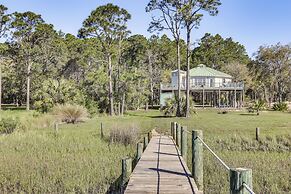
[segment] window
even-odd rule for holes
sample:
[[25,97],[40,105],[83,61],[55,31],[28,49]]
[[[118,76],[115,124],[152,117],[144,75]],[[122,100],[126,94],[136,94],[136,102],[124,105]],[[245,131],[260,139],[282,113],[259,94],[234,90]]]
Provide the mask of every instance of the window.
[[207,83],[206,82],[205,78],[196,78],[195,81],[195,85],[198,86],[203,86]]

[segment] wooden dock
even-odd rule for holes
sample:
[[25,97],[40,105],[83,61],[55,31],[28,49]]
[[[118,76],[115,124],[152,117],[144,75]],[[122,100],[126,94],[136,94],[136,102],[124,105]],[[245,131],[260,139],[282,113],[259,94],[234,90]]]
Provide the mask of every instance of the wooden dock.
[[151,140],[138,163],[132,173],[125,192],[127,194],[152,194],[154,193],[163,194],[161,193],[174,194],[203,193],[198,189],[185,162],[181,156],[179,151],[176,146],[172,138],[167,136],[157,135],[158,136],[153,136]]

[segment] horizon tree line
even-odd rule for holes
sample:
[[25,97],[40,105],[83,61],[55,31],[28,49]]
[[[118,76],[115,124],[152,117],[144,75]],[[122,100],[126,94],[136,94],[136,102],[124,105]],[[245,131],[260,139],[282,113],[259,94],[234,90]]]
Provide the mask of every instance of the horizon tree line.
[[[152,107],[159,103],[159,83],[169,81],[171,70],[178,69],[178,74],[182,69],[188,72],[185,110],[182,110],[181,100],[182,94],[179,87],[177,100],[178,108],[176,116],[189,116],[189,70],[198,64],[203,63],[208,66],[231,74],[236,81],[244,81],[246,85],[246,95],[251,99],[262,99],[269,103],[276,101],[280,102],[290,99],[291,83],[291,46],[278,44],[269,46],[260,47],[253,60],[248,56],[244,46],[230,38],[225,39],[218,35],[205,34],[195,48],[191,48],[191,33],[193,29],[198,28],[204,13],[217,16],[220,0],[191,1],[165,0],[151,0],[145,10],[156,14],[149,26],[149,31],[153,32],[169,30],[172,36],[172,40],[165,35],[159,36],[153,35],[149,38],[139,35],[132,35],[126,26],[131,17],[130,13],[126,10],[110,3],[96,8],[84,21],[77,37],[71,34],[67,34],[55,30],[53,24],[47,24],[40,15],[29,11],[21,13],[8,13],[8,9],[4,5],[0,5],[0,38],[6,42],[0,44],[0,110],[2,103],[25,104],[28,111],[33,108],[43,112],[48,112],[56,104],[70,103],[83,105],[92,113],[109,113],[109,115],[123,115],[126,110]],[[181,37],[181,32],[186,32],[186,42]]]

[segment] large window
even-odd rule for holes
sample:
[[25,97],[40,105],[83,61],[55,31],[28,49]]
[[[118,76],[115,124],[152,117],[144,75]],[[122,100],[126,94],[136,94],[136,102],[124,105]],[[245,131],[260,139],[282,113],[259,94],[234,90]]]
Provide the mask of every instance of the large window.
[[196,78],[195,81],[195,86],[205,86],[206,82],[205,78]]

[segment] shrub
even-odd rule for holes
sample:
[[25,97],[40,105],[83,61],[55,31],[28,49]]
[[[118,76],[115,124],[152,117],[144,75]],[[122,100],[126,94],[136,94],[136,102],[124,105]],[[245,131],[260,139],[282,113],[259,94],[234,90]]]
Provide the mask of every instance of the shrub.
[[91,116],[99,114],[100,112],[99,108],[98,103],[97,101],[87,99],[85,104],[85,108],[86,107],[88,111]]
[[219,109],[218,114],[227,114],[229,112],[226,110],[220,110]]
[[257,115],[259,115],[259,111],[261,111],[265,109],[266,107],[266,105],[264,101],[260,100],[257,100],[259,101],[255,101],[249,108],[248,106],[248,111],[251,112],[252,112],[256,111]]
[[[166,99],[165,105],[162,110],[163,110],[165,116],[174,116],[172,115],[176,114],[178,105],[177,103],[177,99],[176,97],[174,98],[170,98]],[[181,116],[186,115],[186,98],[184,95],[181,99]],[[196,113],[196,111],[194,106],[194,102],[191,97],[190,100],[190,114]]]
[[166,98],[165,105],[162,110],[163,110],[165,116],[171,116],[175,114],[177,110],[177,106],[176,99],[172,98],[168,98],[167,100]]
[[44,113],[51,111],[53,107],[57,104],[72,103],[82,104],[85,100],[84,96],[81,91],[78,87],[73,81],[65,79],[56,80],[54,79],[47,79],[42,83],[42,87],[39,88],[32,96],[34,100],[34,108],[38,111]]
[[125,129],[115,128],[110,131],[110,138],[109,136],[110,143],[120,143],[126,145],[133,144],[137,142],[139,133],[138,134],[138,129],[134,127],[129,128],[131,129]]
[[61,120],[62,122],[71,123],[75,124],[76,122],[80,122],[85,120],[88,116],[87,109],[84,108],[84,107],[77,105],[66,104],[64,105],[58,105],[53,108],[53,114],[57,116],[57,118]]
[[283,102],[279,102],[281,103],[275,103],[273,106],[273,110],[278,111],[284,111],[282,112],[287,111],[288,111],[288,104]]
[[15,119],[9,118],[3,118],[0,122],[0,134],[10,134],[14,132],[17,128],[19,125],[19,121]]

